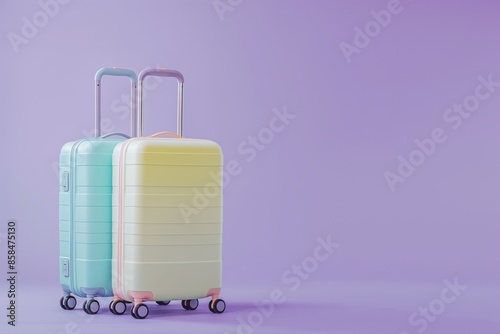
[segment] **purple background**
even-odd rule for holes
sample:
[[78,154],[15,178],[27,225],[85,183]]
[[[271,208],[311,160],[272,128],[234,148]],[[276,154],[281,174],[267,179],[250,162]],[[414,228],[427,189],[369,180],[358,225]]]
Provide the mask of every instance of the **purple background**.
[[[156,328],[175,332],[238,333],[238,319],[248,319],[256,309],[252,301],[268,299],[273,288],[284,291],[288,300],[261,324],[247,333],[419,333],[407,318],[440,296],[445,280],[457,280],[468,288],[434,321],[430,321],[425,333],[500,333],[500,277],[500,87],[456,130],[442,119],[446,110],[475,92],[479,75],[500,82],[499,5],[489,1],[401,1],[402,11],[348,63],[339,46],[341,42],[353,44],[355,26],[362,28],[373,19],[369,12],[387,8],[388,1],[245,0],[219,18],[211,0],[173,1],[69,1],[16,54],[8,39],[9,32],[20,34],[24,16],[29,20],[42,9],[37,1],[0,1],[1,98],[0,149],[3,158],[0,170],[0,217],[4,234],[8,218],[18,220],[19,333],[58,333],[74,321],[77,332],[87,333],[119,328],[122,333]],[[204,301],[197,312],[187,314],[178,306],[152,307],[149,320],[138,322],[128,316],[119,318],[110,315],[104,302],[101,314],[91,319],[80,311],[65,312],[58,307],[58,180],[55,167],[62,144],[83,137],[93,129],[94,72],[102,66],[120,66],[138,71],[156,65],[180,70],[185,76],[185,136],[213,139],[222,145],[226,161],[240,161],[243,171],[231,179],[225,191],[224,228],[224,298],[228,304],[227,312],[219,316],[209,314]],[[175,129],[175,83],[165,79],[146,99],[144,134]],[[392,193],[384,177],[384,171],[397,172],[399,154],[406,158],[417,148],[413,140],[429,138],[434,128],[442,128],[448,139]],[[293,292],[281,275],[313,254],[317,238],[329,236],[342,246]],[[285,108],[296,117],[250,162],[238,150],[238,146],[270,124],[274,108]],[[129,116],[121,118],[114,101],[128,92],[126,79],[104,78],[103,112],[115,131],[128,131]],[[0,279],[1,310],[7,305],[5,279]],[[0,313],[0,328],[15,332]],[[5,258],[5,240],[1,240],[1,257]]]

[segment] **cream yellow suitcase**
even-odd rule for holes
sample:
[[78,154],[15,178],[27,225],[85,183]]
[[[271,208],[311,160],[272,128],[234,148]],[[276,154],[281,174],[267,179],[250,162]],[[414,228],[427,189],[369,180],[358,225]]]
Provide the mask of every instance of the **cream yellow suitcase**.
[[[155,301],[160,305],[166,305],[172,300],[181,300],[182,307],[187,310],[197,309],[199,298],[210,297],[209,308],[213,313],[222,313],[225,309],[225,302],[219,298],[221,286],[222,258],[222,153],[218,144],[208,140],[182,138],[183,86],[184,78],[180,72],[166,69],[146,69],[139,74],[138,137],[127,140],[117,145],[113,153],[113,219],[112,284],[115,297],[110,306],[113,313],[122,314],[126,311],[125,302],[133,302],[132,314],[134,318],[143,319],[150,313],[145,301]],[[142,96],[144,79],[151,75],[177,78],[178,82],[178,117],[177,134],[162,133],[142,138]],[[173,135],[175,138],[159,138],[165,135]]]

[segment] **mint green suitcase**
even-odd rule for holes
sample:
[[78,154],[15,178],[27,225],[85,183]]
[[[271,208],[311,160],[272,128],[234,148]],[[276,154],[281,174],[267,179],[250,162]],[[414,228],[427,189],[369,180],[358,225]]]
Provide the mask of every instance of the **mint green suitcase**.
[[77,302],[75,296],[86,298],[82,309],[89,314],[99,313],[100,303],[94,298],[113,296],[111,273],[112,243],[112,156],[115,146],[124,140],[107,138],[115,134],[129,139],[127,135],[116,133],[101,136],[101,80],[104,75],[129,77],[131,84],[131,133],[134,138],[136,131],[136,105],[137,75],[131,70],[113,68],[102,68],[96,73],[95,80],[95,134],[95,138],[83,139],[65,144],[60,153],[59,228],[60,250],[59,264],[60,268],[60,283],[64,292],[59,305],[66,310],[75,309]]

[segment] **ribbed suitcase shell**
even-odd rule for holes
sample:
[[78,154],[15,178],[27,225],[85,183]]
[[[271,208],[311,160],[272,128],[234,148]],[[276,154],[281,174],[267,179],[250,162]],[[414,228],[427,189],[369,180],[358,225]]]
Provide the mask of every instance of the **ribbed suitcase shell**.
[[60,283],[65,293],[72,293],[80,297],[107,296],[113,296],[111,280],[112,232],[112,226],[111,222],[112,214],[111,204],[112,200],[112,158],[113,148],[124,139],[113,139],[95,138],[81,140],[64,144],[60,154],[60,174],[61,182],[59,195]]
[[210,296],[218,296],[221,285],[222,259],[222,155],[220,147],[212,141],[178,138],[151,138],[144,137],[130,139],[116,146],[113,156],[113,287],[116,297],[130,301],[195,299]]

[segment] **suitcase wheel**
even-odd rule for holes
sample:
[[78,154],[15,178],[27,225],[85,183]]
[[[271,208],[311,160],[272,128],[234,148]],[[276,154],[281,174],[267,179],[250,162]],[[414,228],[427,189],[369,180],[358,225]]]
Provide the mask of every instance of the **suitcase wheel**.
[[84,302],[83,307],[84,312],[88,314],[94,315],[98,313],[100,309],[100,305],[98,301],[94,299],[89,299]]
[[118,301],[114,300],[110,302],[109,308],[111,312],[112,313],[116,315],[123,315],[126,311],[126,307],[127,309],[126,303],[123,301]]
[[148,316],[149,312],[149,309],[146,304],[140,303],[141,304],[137,304],[132,307],[131,312],[132,316],[136,319],[144,319]]
[[194,299],[190,300],[182,300],[181,303],[182,307],[186,310],[191,310],[189,311],[196,310],[199,304],[199,303],[198,299]]
[[226,304],[224,300],[222,299],[217,299],[214,301],[210,301],[209,304],[209,309],[212,313],[219,314],[224,312],[226,308]]
[[164,306],[169,305],[171,301],[170,300],[168,301],[156,301],[157,304],[160,305]]
[[63,309],[68,310],[72,310],[76,307],[77,303],[76,298],[72,296],[68,295],[69,296],[65,296],[60,299],[60,305]]

